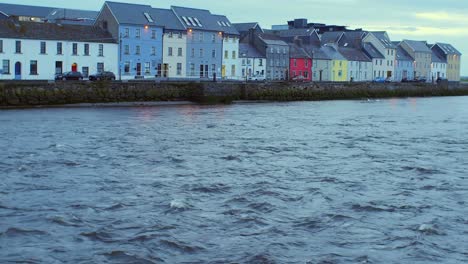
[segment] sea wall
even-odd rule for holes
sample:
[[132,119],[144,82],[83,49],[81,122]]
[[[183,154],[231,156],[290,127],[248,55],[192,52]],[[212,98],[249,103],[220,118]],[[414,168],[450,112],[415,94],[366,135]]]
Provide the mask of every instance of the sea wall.
[[144,81],[136,82],[38,82],[20,81],[22,82],[0,82],[0,107],[25,107],[43,105],[56,105],[86,103],[135,102],[146,101],[191,101],[203,103],[226,103],[236,100],[267,100],[282,101],[351,99],[426,96],[439,96],[468,95],[468,85],[458,84],[447,84],[441,85],[410,83],[387,83],[383,84],[371,83],[266,83],[215,83],[211,82],[163,83]]

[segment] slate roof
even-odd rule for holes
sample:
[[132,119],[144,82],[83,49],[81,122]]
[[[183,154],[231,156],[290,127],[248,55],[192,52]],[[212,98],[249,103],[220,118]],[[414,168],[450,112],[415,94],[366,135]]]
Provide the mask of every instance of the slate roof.
[[333,60],[346,60],[346,58],[341,55],[333,46],[324,46],[322,47],[324,54],[325,52],[326,56]]
[[313,60],[331,60],[331,58],[324,52],[324,48],[319,45],[305,45],[303,46],[306,52],[311,56]]
[[232,24],[237,30],[239,32],[247,32],[251,29],[255,28],[258,24],[258,22],[251,22],[247,23],[236,23]]
[[[346,31],[348,32],[344,32],[344,34],[341,40],[340,39],[340,44],[342,44],[342,46],[347,47],[361,48],[362,44],[362,40],[364,37],[366,33],[367,32],[361,31]],[[347,42],[348,44],[349,45],[345,46]]]
[[396,59],[399,61],[414,61],[414,57],[413,59],[410,54],[407,53],[402,47],[398,45],[394,42],[394,43],[397,47],[396,54]]
[[371,32],[381,43],[385,48],[392,49],[396,49],[396,47],[387,36],[386,32],[384,31],[380,31],[376,32]]
[[166,29],[173,30],[185,31],[185,28],[174,13],[173,14],[172,10],[166,9],[152,8],[150,13],[152,18],[161,23],[158,24]]
[[39,17],[44,18],[49,14],[56,8],[52,7],[33,6],[29,5],[22,5],[12,4],[0,3],[0,12],[2,12],[9,16],[13,15],[14,16],[20,16]]
[[[431,62],[440,63],[447,63],[447,60],[440,55],[436,50],[432,50],[432,53]],[[428,46],[429,48],[433,46],[428,44]]]
[[311,58],[311,57],[306,51],[304,48],[299,46],[295,44],[289,44],[290,58]]
[[269,45],[280,45],[287,46],[289,45],[278,37],[272,34],[270,34],[262,33],[257,36],[266,44]]
[[286,37],[305,36],[310,36],[314,34],[315,30],[313,28],[311,29],[297,29],[279,30],[277,34],[281,37]]
[[439,46],[440,48],[446,55],[451,54],[459,55],[461,56],[462,54],[450,44],[442,43],[436,43],[435,45]]
[[239,57],[244,58],[267,58],[259,52],[255,47],[249,44],[245,43],[240,43],[239,46]]
[[340,47],[338,50],[345,59],[349,61],[355,61],[372,62],[372,60],[368,57],[366,56],[364,52],[358,49],[354,48],[352,48]]
[[60,25],[52,23],[22,22],[18,22],[18,27],[12,22],[8,20],[0,20],[0,37],[3,38],[28,39],[41,40],[61,40],[66,41],[87,42],[110,43],[117,43],[108,32],[96,27],[80,25]]
[[65,24],[76,24],[93,25],[96,19],[100,12],[94,11],[83,10],[69,9],[56,9],[46,16],[45,20],[51,21],[60,20],[60,23]]
[[337,43],[342,35],[343,35],[343,32],[337,31],[339,32],[326,32],[321,35],[321,40],[322,44],[335,43]]
[[186,29],[191,28],[195,30],[218,31],[227,32],[225,33],[238,35],[238,32],[225,16],[211,14],[209,10],[191,8],[183,7],[172,6],[171,9],[182,23]]
[[132,4],[126,3],[114,2],[106,1],[105,3],[109,8],[119,24],[147,25],[152,25],[154,26],[163,24],[164,23],[160,20],[155,19],[157,18],[153,18],[153,23],[149,22],[148,20],[144,15],[144,13],[151,13],[152,7],[148,5]]
[[[213,15],[217,22],[219,21],[218,26],[222,27],[221,28],[220,31],[222,31],[225,33],[232,35],[239,35],[239,33],[235,26],[233,26],[227,17],[223,15]],[[225,23],[222,23],[223,22]]]
[[363,43],[363,50],[370,58],[375,59],[385,59],[385,56],[380,53],[375,47],[372,43],[365,42],[367,43]]
[[432,53],[432,51],[427,47],[427,43],[424,41],[405,40],[404,40],[402,41],[404,42],[415,52]]

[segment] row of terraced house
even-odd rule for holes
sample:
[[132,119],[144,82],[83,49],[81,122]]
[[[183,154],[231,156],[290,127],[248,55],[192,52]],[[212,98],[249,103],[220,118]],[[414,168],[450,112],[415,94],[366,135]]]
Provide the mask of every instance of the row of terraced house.
[[213,14],[208,10],[173,6],[168,9],[136,4],[111,2],[107,1],[99,11],[92,11],[6,4],[0,4],[0,79],[48,80],[65,71],[81,71],[86,78],[89,74],[110,70],[121,80],[139,79],[172,80],[246,80],[343,81],[372,81],[378,79],[394,81],[424,79],[430,82],[440,78],[455,82],[460,81],[460,60],[462,54],[450,44],[411,40],[392,41],[387,33],[361,30],[350,30],[343,26],[310,23],[305,19],[295,19],[284,25],[274,26],[270,29],[264,29],[257,23],[232,23],[226,16]]

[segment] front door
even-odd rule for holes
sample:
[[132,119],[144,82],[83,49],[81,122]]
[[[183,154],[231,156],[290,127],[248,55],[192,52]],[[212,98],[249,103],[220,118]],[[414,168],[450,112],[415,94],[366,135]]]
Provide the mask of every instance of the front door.
[[55,73],[57,74],[61,74],[63,71],[63,65],[62,61],[56,61],[55,66]]
[[322,79],[322,76],[323,70],[320,70],[319,73],[319,80],[321,83]]
[[204,76],[204,65],[200,65],[200,78],[203,78]]
[[205,65],[205,78],[208,78],[208,65]]
[[222,77],[224,78],[226,75],[226,66],[224,65],[222,65]]
[[392,71],[387,71],[387,78],[393,77],[392,76]]
[[166,62],[164,65],[163,63],[163,77],[167,78],[169,74],[168,75],[169,71],[169,66]]
[[407,70],[405,70],[404,69],[403,74],[402,78],[404,79],[407,79],[408,78],[408,74]]
[[136,74],[137,76],[141,76],[141,67],[142,67],[141,63],[137,63],[136,68]]
[[78,67],[77,63],[73,63],[72,66],[71,71],[73,72],[77,72]]
[[22,71],[21,67],[21,63],[20,62],[16,62],[15,65],[15,80],[21,80]]

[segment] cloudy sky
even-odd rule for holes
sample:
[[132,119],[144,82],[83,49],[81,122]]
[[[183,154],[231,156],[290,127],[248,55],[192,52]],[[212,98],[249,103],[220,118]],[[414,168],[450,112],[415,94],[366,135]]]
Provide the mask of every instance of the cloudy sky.
[[[352,28],[363,28],[367,30],[386,30],[390,35],[391,39],[396,41],[403,39],[426,40],[431,43],[436,41],[450,43],[456,47],[461,53],[466,54],[462,58],[462,75],[468,76],[468,15],[468,0],[444,0],[442,4],[441,0],[391,0],[290,0],[286,1],[270,0],[239,0],[235,1],[217,0],[129,0],[125,1],[119,0],[113,0],[119,2],[131,2],[141,4],[148,4],[154,7],[167,8],[172,5],[192,7],[208,9],[214,13],[227,15],[232,22],[259,22],[265,28],[269,28],[274,24],[283,24],[288,20],[295,18],[307,18],[311,21],[321,23],[346,25]],[[81,0],[76,2],[60,0],[36,0],[20,0],[21,4],[72,8],[79,9],[99,10],[105,1],[99,0]],[[18,3],[18,0],[1,0],[5,3]]]

